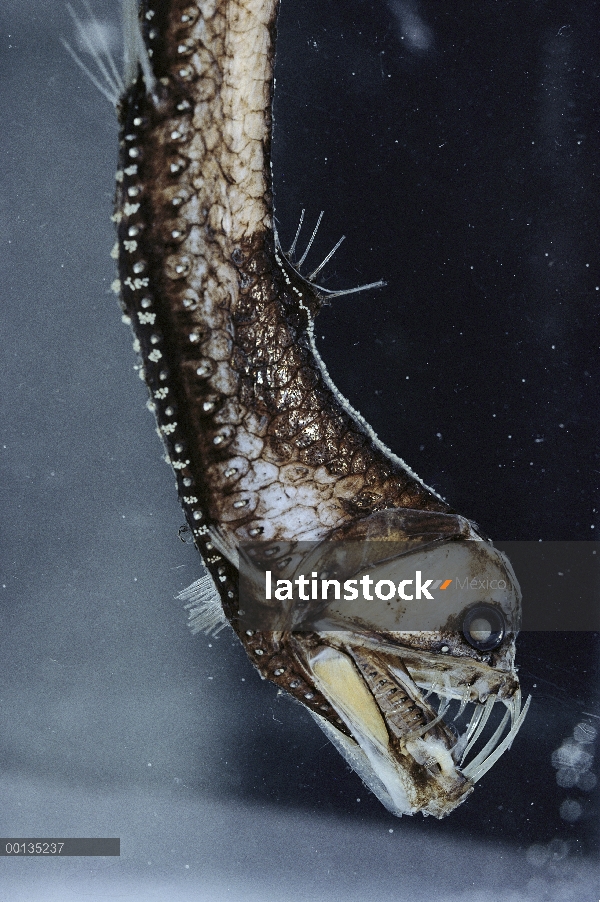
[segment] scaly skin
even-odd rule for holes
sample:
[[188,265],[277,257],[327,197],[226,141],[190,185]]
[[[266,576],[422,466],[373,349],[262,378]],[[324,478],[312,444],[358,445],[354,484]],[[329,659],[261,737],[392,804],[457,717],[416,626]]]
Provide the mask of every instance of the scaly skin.
[[[160,431],[176,473],[181,501],[194,537],[235,624],[236,571],[212,546],[207,526],[218,525],[237,543],[254,539],[317,540],[374,510],[396,506],[444,512],[449,508],[400,462],[377,446],[371,430],[347,411],[328,383],[311,347],[309,325],[320,304],[316,294],[275,251],[269,171],[272,78],[276,1],[205,3],[202,18],[186,3],[172,0],[151,7],[150,28],[161,36],[150,42],[154,70],[159,81],[157,106],[148,96],[141,77],[121,102],[121,173],[116,203],[120,249],[119,263],[123,302],[135,328]],[[256,641],[241,632],[256,662]],[[266,647],[260,669],[273,671]]]

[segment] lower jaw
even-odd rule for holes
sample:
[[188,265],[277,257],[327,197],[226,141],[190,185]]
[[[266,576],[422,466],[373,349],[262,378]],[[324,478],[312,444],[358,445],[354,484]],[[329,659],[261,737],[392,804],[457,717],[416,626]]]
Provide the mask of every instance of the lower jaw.
[[[353,738],[354,746],[345,757],[390,811],[396,814],[411,814],[421,811],[439,818],[449,813],[472,791],[472,785],[461,773],[452,757],[452,748],[456,742],[456,735],[442,722],[443,712],[436,712],[426,701],[407,673],[387,667],[384,659],[350,647],[343,650],[324,644],[302,649],[299,642],[297,649],[318,690],[335,710]],[[383,710],[384,700],[380,684],[386,682],[393,700],[398,698],[395,711],[390,704]],[[330,736],[343,755],[346,738]],[[362,771],[355,763],[362,757]]]
[[[303,646],[301,641],[296,644],[296,654],[318,688],[342,720],[372,773],[372,782],[361,773],[362,778],[394,814],[422,812],[440,818],[454,810],[472,791],[474,783],[488,768],[486,761],[493,761],[496,748],[506,749],[516,734],[525,712],[521,712],[519,693],[499,707],[507,712],[498,725],[490,717],[499,697],[494,692],[484,704],[449,686],[446,693],[440,686],[424,695],[413,679],[410,654],[406,663],[397,655],[393,658],[347,644]],[[393,691],[404,692],[403,701],[397,702],[395,711],[385,707],[385,678]],[[438,696],[437,705],[432,704],[434,694]],[[451,707],[452,699],[457,700],[457,708]],[[360,769],[346,756],[356,771]],[[451,717],[459,723],[454,727]]]

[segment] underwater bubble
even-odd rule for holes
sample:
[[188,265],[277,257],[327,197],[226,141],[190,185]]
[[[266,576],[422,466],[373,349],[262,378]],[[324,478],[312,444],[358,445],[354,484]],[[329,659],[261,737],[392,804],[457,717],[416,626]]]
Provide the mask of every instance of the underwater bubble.
[[577,784],[578,788],[582,790],[588,792],[595,788],[597,782],[597,778],[595,774],[590,771],[586,771],[586,772],[579,774],[577,780]]
[[572,788],[577,784],[580,773],[577,769],[569,767],[557,769],[556,778],[557,785],[564,788]]
[[567,822],[572,823],[576,821],[581,817],[583,809],[580,803],[573,799],[569,798],[564,800],[559,809],[561,818]]
[[526,851],[526,858],[529,863],[530,864],[535,867],[542,867],[548,859],[550,855],[550,851],[546,845],[538,844],[532,844]]
[[552,764],[556,769],[569,767],[575,769],[580,772],[587,770],[591,767],[593,760],[593,755],[583,749],[580,744],[568,739],[557,749],[552,754]]
[[587,722],[581,722],[574,727],[573,736],[574,740],[579,743],[590,743],[594,741],[597,735],[597,730],[593,725]]
[[569,849],[569,844],[564,840],[555,837],[548,845],[548,851],[549,855],[553,861],[558,861],[563,859],[568,855]]

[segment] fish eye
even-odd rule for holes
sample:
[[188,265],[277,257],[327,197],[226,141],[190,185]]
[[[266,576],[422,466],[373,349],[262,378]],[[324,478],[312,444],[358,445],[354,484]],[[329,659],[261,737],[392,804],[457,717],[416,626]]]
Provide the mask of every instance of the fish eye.
[[464,613],[462,629],[464,637],[470,645],[479,651],[488,652],[498,647],[503,641],[505,634],[505,625],[503,616],[498,608],[490,604],[479,602],[469,607]]

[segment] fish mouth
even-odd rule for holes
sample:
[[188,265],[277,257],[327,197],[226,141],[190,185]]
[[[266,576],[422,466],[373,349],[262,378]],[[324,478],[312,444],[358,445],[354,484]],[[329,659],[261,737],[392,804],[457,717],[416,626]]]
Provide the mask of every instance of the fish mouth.
[[526,716],[530,700],[523,705],[516,675],[512,674],[511,691],[499,685],[484,698],[465,687],[460,696],[458,684],[419,686],[411,674],[409,649],[406,658],[369,649],[349,636],[344,639],[339,634],[325,645],[322,636],[294,637],[295,655],[316,686],[339,716],[340,730],[315,712],[310,712],[337,749],[391,813],[398,815],[420,812],[440,818],[450,813],[472,792],[475,784],[510,747]]
[[[243,610],[255,605],[259,630],[275,630],[303,677],[327,703],[333,714],[323,716],[312,706],[306,706],[347,761],[391,812],[397,815],[420,812],[440,818],[450,813],[471,793],[475,785],[511,745],[526,716],[530,701],[523,705],[514,663],[521,594],[509,561],[475,530],[473,524],[454,515],[404,509],[386,509],[357,521],[317,544],[298,542],[250,545],[239,552],[245,563]],[[305,572],[313,575],[311,594],[295,598],[290,586],[308,584]],[[271,595],[273,573],[285,590],[281,600]],[[423,595],[422,574],[442,577]],[[365,594],[345,590],[360,581]],[[333,599],[325,591],[325,584],[338,588]],[[321,576],[323,589],[319,600],[317,576]],[[456,584],[456,591],[446,592],[449,584]]]

